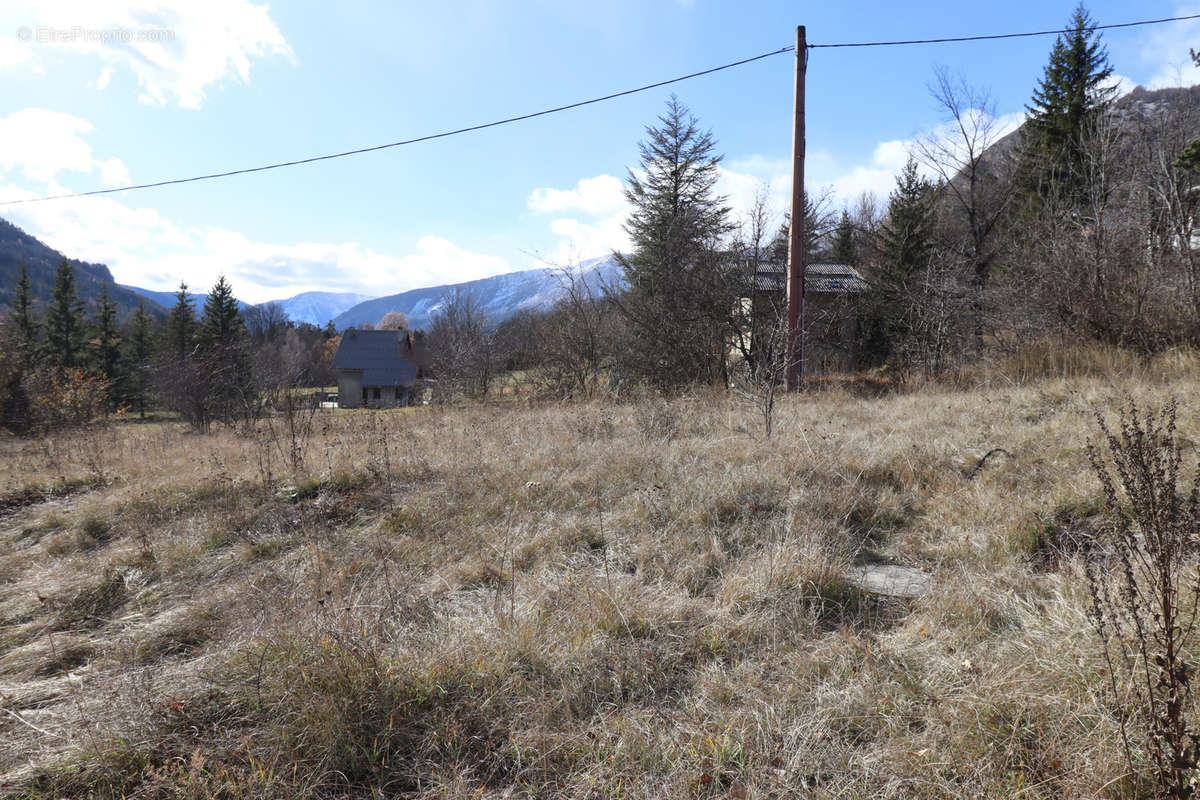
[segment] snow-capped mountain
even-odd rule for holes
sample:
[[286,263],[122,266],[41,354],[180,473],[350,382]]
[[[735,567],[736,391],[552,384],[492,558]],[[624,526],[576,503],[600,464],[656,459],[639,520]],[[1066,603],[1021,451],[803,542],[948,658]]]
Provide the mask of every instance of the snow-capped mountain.
[[[459,287],[471,294],[484,308],[490,322],[496,325],[523,310],[547,311],[563,294],[562,277],[556,269],[539,268],[520,271],[467,282],[416,289],[359,303],[333,319],[334,325],[339,330],[366,324],[375,324],[387,313],[393,311],[404,313],[413,329],[428,328],[433,314],[440,308],[449,294]],[[579,265],[578,272],[595,291],[620,279],[621,268],[612,255],[588,259]]]
[[271,302],[281,307],[291,320],[298,323],[307,323],[319,326],[323,326],[357,304],[370,299],[370,295],[317,291],[303,292],[287,299],[276,300]]

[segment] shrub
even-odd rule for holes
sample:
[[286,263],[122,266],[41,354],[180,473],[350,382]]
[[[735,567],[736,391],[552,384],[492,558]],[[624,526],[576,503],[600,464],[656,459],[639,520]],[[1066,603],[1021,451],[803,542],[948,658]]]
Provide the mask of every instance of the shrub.
[[30,417],[34,427],[42,431],[49,431],[82,427],[107,413],[110,394],[110,382],[101,376],[76,368],[44,368],[26,374],[22,384],[22,390],[29,400]]
[[1184,655],[1192,648],[1200,601],[1200,576],[1194,565],[1200,538],[1197,528],[1200,517],[1200,473],[1193,479],[1189,494],[1180,494],[1179,481],[1182,453],[1176,429],[1176,409],[1173,400],[1158,412],[1141,413],[1132,402],[1121,412],[1119,430],[1112,432],[1098,411],[1096,416],[1108,453],[1089,445],[1089,457],[1104,491],[1107,547],[1111,548],[1114,571],[1106,574],[1090,561],[1086,567],[1093,624],[1100,637],[1121,726],[1122,738],[1131,773],[1136,773],[1127,724],[1131,716],[1141,722],[1150,763],[1155,798],[1192,798],[1192,779],[1200,762],[1200,729],[1196,724],[1190,670]]

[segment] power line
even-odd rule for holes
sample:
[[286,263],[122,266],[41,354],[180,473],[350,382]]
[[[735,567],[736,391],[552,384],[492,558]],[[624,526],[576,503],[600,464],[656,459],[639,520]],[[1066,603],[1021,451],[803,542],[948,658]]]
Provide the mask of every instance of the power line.
[[[910,40],[849,43],[809,44],[807,48],[828,48],[873,47],[977,41],[1033,37],[1074,32],[1074,28],[1003,34]],[[1166,23],[1171,22],[1200,19],[1200,14],[1115,24],[1087,26],[1089,30],[1105,30]]]
[[98,190],[0,202],[1,206],[101,195],[208,180],[265,171],[334,159],[434,140],[513,123],[598,103],[703,76],[795,50],[795,46],[788,46],[779,49],[708,69],[583,101],[481,124],[394,142],[301,159],[189,177]]
[[[109,194],[230,177],[335,159],[435,140],[514,123],[607,101],[726,70],[795,50],[794,46],[789,46],[693,73],[590,99],[513,117],[404,140],[300,159],[182,178],[96,190],[6,201],[0,201],[0,206],[6,206]],[[1070,33],[1075,29],[1050,30],[1002,34],[908,40],[846,43],[808,44],[806,49],[827,48],[857,48],[1010,39]],[[1200,19],[1200,14],[1105,25],[1088,26],[1093,30],[1105,30]]]

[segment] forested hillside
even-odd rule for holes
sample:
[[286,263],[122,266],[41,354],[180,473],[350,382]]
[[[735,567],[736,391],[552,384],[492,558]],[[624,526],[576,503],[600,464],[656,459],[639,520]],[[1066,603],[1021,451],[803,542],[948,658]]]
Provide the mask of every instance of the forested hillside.
[[[31,284],[31,293],[37,308],[44,308],[50,297],[54,282],[56,269],[66,256],[50,247],[6,220],[0,218],[0,309],[10,309],[14,298],[14,291],[23,262],[26,266]],[[76,274],[76,283],[79,296],[87,308],[92,308],[100,296],[102,288],[107,286],[110,299],[115,303],[120,317],[124,318],[136,308],[141,299],[137,293],[116,284],[108,267],[102,264],[90,263],[68,258]],[[151,299],[146,304],[151,314],[165,314],[165,309]]]

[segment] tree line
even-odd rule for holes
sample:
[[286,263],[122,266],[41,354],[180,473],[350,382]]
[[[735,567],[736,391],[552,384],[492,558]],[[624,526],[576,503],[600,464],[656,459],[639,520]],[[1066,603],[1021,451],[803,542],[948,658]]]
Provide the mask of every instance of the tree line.
[[[892,191],[883,202],[871,195],[834,210],[828,194],[805,192],[806,258],[854,265],[870,286],[857,302],[856,365],[891,377],[934,376],[1044,343],[1099,342],[1149,355],[1169,347],[1200,344],[1200,260],[1194,250],[1198,193],[1200,105],[1186,90],[1149,109],[1118,105],[1108,53],[1086,9],[1080,5],[1055,41],[1019,133],[1005,135],[988,94],[945,71],[936,72],[930,88],[949,125],[916,141]],[[631,252],[616,255],[624,276],[620,286],[591,285],[570,269],[561,270],[564,299],[548,314],[526,313],[489,329],[468,298],[457,298],[431,343],[446,374],[463,375],[462,388],[480,397],[497,377],[513,380],[513,368],[535,385],[569,397],[620,384],[650,384],[667,390],[700,384],[772,386],[784,375],[783,296],[778,294],[766,319],[746,302],[749,278],[765,265],[786,263],[789,220],[773,220],[765,193],[738,216],[718,190],[720,156],[713,134],[674,96],[639,146],[639,162],[625,177]]]
[[23,265],[14,288],[12,309],[0,332],[0,425],[18,433],[81,424],[120,409],[143,415],[155,407],[175,412],[201,432],[216,422],[231,424],[262,414],[277,392],[299,386],[319,385],[330,380],[329,364],[336,345],[335,330],[291,321],[274,303],[240,310],[229,282],[221,275],[198,313],[183,282],[165,319],[152,314],[143,300],[122,324],[105,288],[89,316],[77,292],[74,268],[64,259],[57,268],[53,289],[43,314],[38,314],[27,269]]
[[[856,366],[888,377],[935,376],[1044,342],[1099,342],[1147,354],[1200,341],[1200,263],[1193,242],[1200,202],[1198,184],[1200,105],[1183,89],[1178,100],[1135,113],[1116,103],[1107,51],[1082,5],[1055,42],[1018,134],[1004,136],[987,93],[942,70],[931,86],[952,133],[919,137],[887,200],[868,195],[836,210],[828,193],[805,192],[805,259],[853,264],[865,277],[869,288],[854,301]],[[789,219],[773,216],[765,187],[751,207],[736,213],[717,189],[721,159],[714,135],[674,96],[640,144],[638,164],[626,174],[630,252],[616,254],[622,279],[610,285],[567,264],[558,270],[561,298],[549,312],[523,312],[497,325],[477,299],[461,289],[446,297],[427,330],[412,333],[427,354],[436,398],[486,397],[509,384],[513,393],[578,398],[644,384],[669,391],[704,384],[748,387],[769,403],[785,371],[784,297],[780,292],[755,294],[758,277],[787,262]],[[17,419],[49,378],[80,369],[107,388],[107,404],[144,409],[149,398],[180,413],[198,428],[259,413],[267,386],[326,381],[337,332],[289,323],[279,308],[260,307],[241,314],[223,277],[197,318],[182,287],[165,323],[159,324],[141,307],[119,331],[111,304],[103,296],[86,323],[64,264],[43,321],[34,319],[25,275],[19,282],[8,332],[16,356],[5,359],[8,419]],[[407,328],[401,314],[379,321],[382,328]]]

